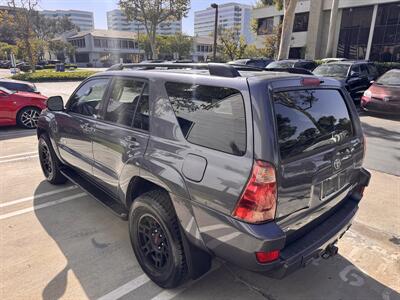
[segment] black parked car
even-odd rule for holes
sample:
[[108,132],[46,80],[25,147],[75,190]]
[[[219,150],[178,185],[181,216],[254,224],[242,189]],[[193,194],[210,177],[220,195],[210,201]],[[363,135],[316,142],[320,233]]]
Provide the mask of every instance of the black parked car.
[[273,59],[261,58],[251,58],[249,59],[241,59],[228,62],[228,64],[241,65],[252,66],[250,67],[264,68],[274,61]]
[[364,61],[342,61],[340,62],[333,62],[321,65],[316,68],[312,73],[318,76],[332,77],[340,81],[350,93],[354,100],[360,100],[360,98],[364,92],[370,85],[373,80],[377,79],[378,75],[378,72],[375,66],[372,62]]
[[310,71],[314,70],[317,66],[316,62],[312,60],[296,59],[289,59],[285,60],[280,60],[272,62],[265,68],[270,69],[278,69],[297,68],[301,68]]
[[277,277],[281,277],[309,264],[313,259],[322,255],[327,258],[337,253],[336,242],[350,226],[370,177],[362,165],[365,141],[356,109],[346,90],[335,80],[282,72],[244,71],[227,64],[161,64],[117,65],[82,82],[72,95],[64,108],[61,96],[48,98],[48,108],[39,117],[37,132],[41,167],[49,183],[60,184],[70,179],[129,222],[130,239],[137,259],[145,273],[161,287],[170,288],[180,285],[185,279],[198,277],[210,268],[212,256],[217,256],[244,268]]

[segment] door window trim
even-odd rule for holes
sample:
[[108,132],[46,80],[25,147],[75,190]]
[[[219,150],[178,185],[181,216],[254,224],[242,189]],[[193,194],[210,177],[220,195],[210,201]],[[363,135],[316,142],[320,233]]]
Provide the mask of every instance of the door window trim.
[[[115,75],[117,76],[112,76],[108,86],[108,89],[105,95],[107,97],[103,97],[102,102],[103,104],[99,112],[97,121],[103,122],[103,123],[127,129],[149,134],[151,130],[151,122],[149,122],[149,130],[145,130],[133,127],[133,124],[130,126],[125,125],[106,120],[105,119],[106,110],[109,102],[114,85],[117,79],[129,79],[139,81],[144,83],[140,95],[137,105],[136,105],[134,115],[132,120],[134,120],[136,113],[138,105],[141,99],[146,86],[147,84],[149,93],[150,95],[150,89],[149,80],[146,78],[128,76],[120,75]],[[151,118],[150,97],[149,98],[149,118]]]
[[[103,109],[103,105],[105,97],[109,92],[112,76],[98,76],[94,77],[91,77],[83,81],[74,91],[69,98],[65,106],[66,106],[65,113],[72,115],[90,119],[95,120],[99,119],[101,113]],[[97,80],[101,80],[103,79],[107,79],[108,81],[105,91],[102,98],[100,102],[100,107],[95,117],[91,116],[89,116],[70,111],[70,107],[72,104],[72,99],[75,95],[80,89],[83,86],[87,83],[91,81]]]

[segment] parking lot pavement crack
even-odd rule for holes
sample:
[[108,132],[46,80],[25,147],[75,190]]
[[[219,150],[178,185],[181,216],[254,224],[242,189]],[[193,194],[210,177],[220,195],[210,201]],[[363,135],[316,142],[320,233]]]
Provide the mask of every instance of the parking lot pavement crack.
[[231,273],[235,280],[236,281],[244,285],[249,289],[254,292],[260,295],[264,298],[268,300],[277,300],[276,298],[271,295],[267,293],[263,290],[258,287],[251,284],[242,278],[238,275],[225,263],[224,262],[223,266],[227,271]]

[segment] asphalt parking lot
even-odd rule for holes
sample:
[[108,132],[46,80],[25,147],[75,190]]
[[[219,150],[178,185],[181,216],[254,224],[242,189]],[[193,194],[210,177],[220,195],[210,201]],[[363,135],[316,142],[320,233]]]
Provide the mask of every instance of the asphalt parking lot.
[[[372,173],[371,183],[366,192],[354,224],[339,243],[339,255],[327,260],[318,260],[282,280],[276,280],[243,270],[219,260],[213,261],[213,269],[199,280],[188,282],[183,288],[172,290],[163,290],[151,282],[142,272],[134,256],[129,240],[127,223],[116,217],[100,204],[77,187],[69,183],[62,186],[52,186],[45,181],[40,168],[37,153],[37,139],[34,131],[23,130],[13,127],[0,129],[0,299],[211,299],[266,299],[270,300],[291,299],[380,299],[387,300],[400,299],[400,174],[400,121],[362,115],[361,118],[367,139],[367,149],[365,165]],[[63,83],[46,83],[36,84],[42,93],[49,96],[62,94],[65,101],[78,82]]]

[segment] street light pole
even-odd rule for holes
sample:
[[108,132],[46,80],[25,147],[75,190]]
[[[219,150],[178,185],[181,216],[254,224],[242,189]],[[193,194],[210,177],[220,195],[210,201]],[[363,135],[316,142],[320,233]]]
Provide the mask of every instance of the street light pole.
[[214,30],[214,34],[213,51],[213,59],[214,63],[216,60],[216,56],[217,40],[218,15],[218,4],[214,3],[210,5],[212,6],[211,7],[215,9],[215,17]]

